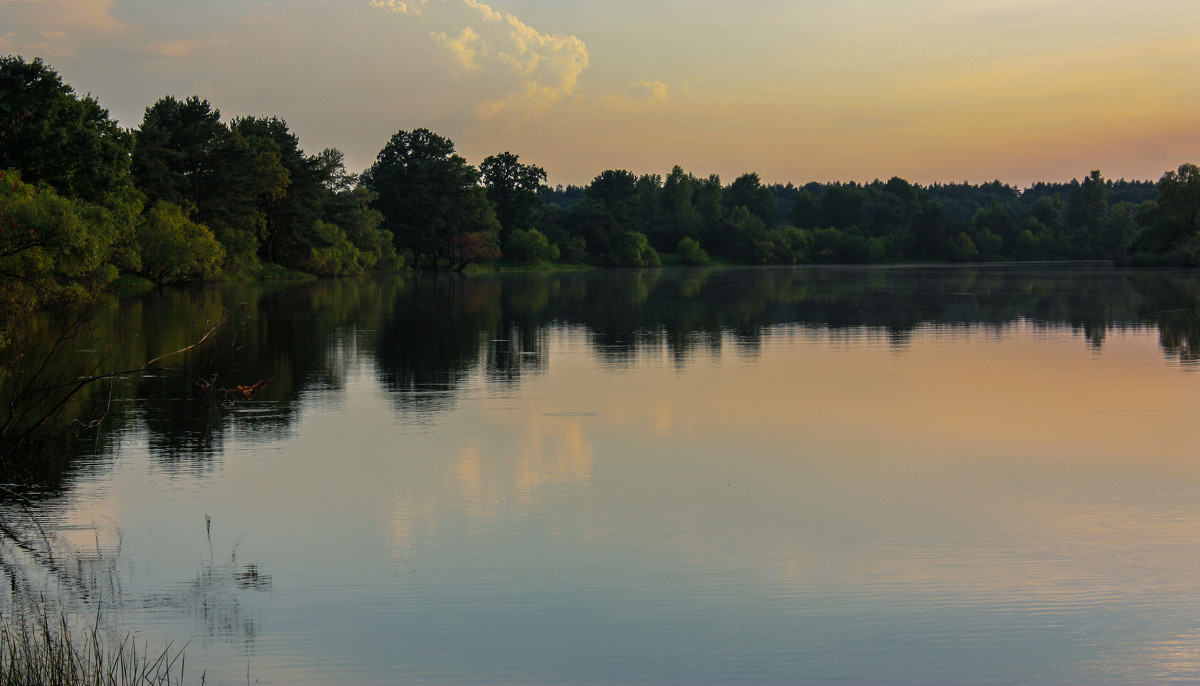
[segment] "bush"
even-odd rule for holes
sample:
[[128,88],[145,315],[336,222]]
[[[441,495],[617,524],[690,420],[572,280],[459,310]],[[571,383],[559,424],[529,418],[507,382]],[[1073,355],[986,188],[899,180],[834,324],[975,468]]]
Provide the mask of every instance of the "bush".
[[179,206],[166,202],[160,202],[144,214],[138,226],[137,235],[141,266],[137,273],[159,285],[172,284],[195,280],[211,279],[219,274],[224,258],[224,250],[207,227],[189,220]]
[[113,254],[121,233],[117,220],[107,208],[62,197],[48,187],[37,188],[22,181],[15,171],[0,171],[0,328],[17,313],[34,311],[38,307],[57,304],[75,304],[87,302],[116,278],[117,270],[112,265]]
[[325,276],[333,276],[361,274],[375,264],[375,256],[360,250],[350,242],[345,232],[340,226],[319,220],[314,222],[310,238],[311,245],[309,257],[301,262],[302,269],[310,273]]
[[612,257],[612,261],[619,266],[640,267],[654,267],[661,266],[661,262],[657,253],[649,244],[647,237],[639,232],[632,231],[621,233],[616,242],[616,248]]
[[515,261],[533,263],[558,260],[560,254],[558,246],[550,243],[546,236],[536,229],[526,230],[517,229],[513,231],[505,245],[503,252],[504,256]]
[[709,261],[709,257],[707,253],[694,238],[686,237],[679,241],[676,251],[679,258],[687,264],[694,265],[706,265]]

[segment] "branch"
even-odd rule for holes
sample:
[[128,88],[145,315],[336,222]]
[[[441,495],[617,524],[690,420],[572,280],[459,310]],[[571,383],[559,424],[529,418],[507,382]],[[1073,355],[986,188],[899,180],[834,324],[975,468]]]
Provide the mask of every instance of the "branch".
[[60,400],[56,405],[44,413],[40,419],[15,438],[18,443],[27,438],[54,416],[79,392],[89,384],[99,381],[147,371],[154,365],[163,360],[180,354],[199,346],[219,329],[226,320],[222,319],[211,328],[197,341],[176,351],[154,358],[137,368],[112,372],[104,374],[82,377],[73,386]]

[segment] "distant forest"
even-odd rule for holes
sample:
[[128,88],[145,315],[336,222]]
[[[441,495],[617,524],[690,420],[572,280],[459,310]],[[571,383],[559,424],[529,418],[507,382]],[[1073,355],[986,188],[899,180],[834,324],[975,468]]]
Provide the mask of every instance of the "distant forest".
[[631,267],[705,263],[779,264],[1101,259],[1139,265],[1193,266],[1200,263],[1200,169],[1188,163],[1154,181],[1106,180],[1098,170],[1070,183],[1038,183],[1024,190],[1001,182],[918,185],[897,177],[865,183],[765,184],[751,171],[726,184],[717,175],[697,176],[677,166],[665,175],[603,170],[586,186],[548,186],[546,171],[508,151],[489,156],[476,167],[456,153],[452,141],[426,129],[396,132],[363,174],[350,173],[336,148],[307,155],[283,118],[242,116],[227,121],[204,99],[165,97],[148,107],[137,129],[121,129],[91,95],[81,97],[40,59],[0,57],[0,302],[8,313],[81,298],[104,289],[120,272],[137,274],[159,285],[227,278],[251,278],[299,272],[333,276],[397,270],[461,270],[479,262],[498,267],[560,263]]
[[[717,176],[698,178],[677,167],[665,179],[657,175],[635,176],[625,171],[605,171],[585,187],[569,186],[542,191],[546,205],[538,227],[560,244],[570,245],[575,235],[584,238],[584,254],[612,254],[606,247],[606,228],[640,231],[656,251],[676,252],[682,240],[691,239],[711,255],[742,263],[862,263],[896,261],[1064,260],[1109,259],[1127,258],[1130,241],[1139,232],[1138,214],[1143,203],[1157,200],[1159,192],[1153,181],[1104,180],[1099,171],[1069,183],[1040,183],[1023,190],[1000,182],[918,185],[897,177],[865,183],[762,184],[756,173],[744,174],[725,187]],[[614,227],[604,227],[605,215],[621,218]]]

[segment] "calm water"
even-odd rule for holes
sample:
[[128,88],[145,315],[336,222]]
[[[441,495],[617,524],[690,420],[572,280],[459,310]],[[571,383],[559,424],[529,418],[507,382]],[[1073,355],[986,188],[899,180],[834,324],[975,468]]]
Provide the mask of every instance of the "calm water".
[[[135,630],[140,641],[187,643],[188,672],[218,683],[324,684],[593,684],[602,683],[1011,684],[1200,683],[1200,276],[1176,272],[1125,272],[1087,265],[1064,267],[707,270],[403,278],[128,295],[109,305],[98,337],[118,365],[174,350],[229,312],[221,339],[154,378],[127,380],[107,434],[66,471],[48,477],[28,513],[9,505],[10,519],[41,524],[54,544],[54,560],[4,545],[10,597],[42,588],[83,613],[102,602],[114,629]],[[197,379],[219,389],[268,381],[253,400],[199,388]]]

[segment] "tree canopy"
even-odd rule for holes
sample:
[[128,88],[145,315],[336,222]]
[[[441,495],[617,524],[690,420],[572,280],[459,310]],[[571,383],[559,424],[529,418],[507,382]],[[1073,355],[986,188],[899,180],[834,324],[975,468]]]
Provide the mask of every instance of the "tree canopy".
[[546,170],[508,151],[486,157],[476,168],[457,152],[451,140],[424,128],[396,132],[361,177],[346,171],[342,152],[331,148],[309,155],[281,116],[252,116],[223,120],[220,111],[199,97],[163,97],[148,108],[137,131],[122,131],[92,96],[80,97],[44,62],[0,57],[0,165],[29,187],[52,189],[58,199],[95,224],[111,266],[164,282],[261,273],[264,262],[319,275],[353,274],[375,269],[456,269],[506,253],[514,261],[576,260],[614,266],[647,266],[665,259],[674,263],[720,262],[797,264],[835,262],[1116,259],[1149,264],[1200,264],[1200,174],[1194,164],[1166,173],[1158,183],[1105,179],[1098,170],[1066,183],[1038,183],[1024,190],[999,181],[921,185],[895,176],[885,181],[769,184],[750,171],[724,185],[718,175],[694,175],[675,165],[666,176],[615,169],[601,171],[586,185],[548,188]]
[[508,152],[484,158],[480,166],[483,183],[487,189],[487,197],[493,205],[500,227],[499,241],[503,245],[507,244],[510,235],[516,230],[527,230],[533,227],[537,212],[542,202],[540,193],[547,178],[545,170],[540,167],[521,163],[518,155]]
[[415,268],[437,268],[443,264],[450,268],[461,269],[471,262],[498,255],[499,224],[484,187],[480,185],[480,172],[455,152],[452,141],[426,129],[395,133],[362,178],[364,186],[376,195],[374,206],[384,217],[384,228],[392,233],[397,249],[411,253]]
[[115,123],[93,97],[78,97],[69,85],[64,84],[58,74],[37,58],[27,62],[18,56],[0,56],[0,169],[17,169],[26,183],[47,183],[64,196],[100,204],[110,204],[123,201],[132,189],[129,155],[133,144],[132,136]]

